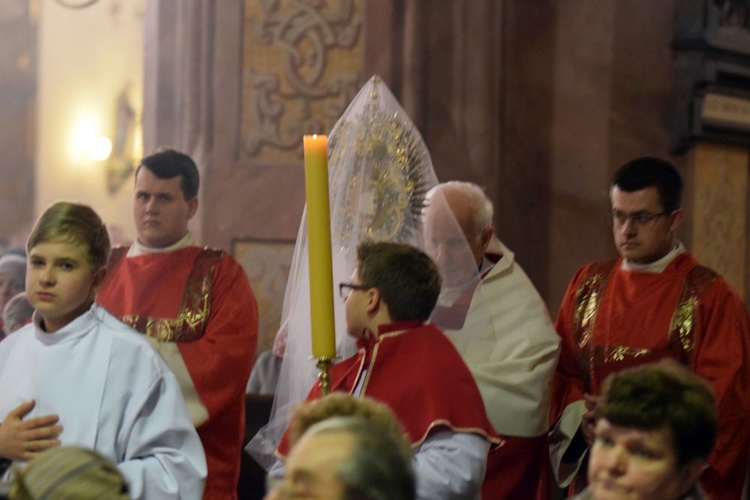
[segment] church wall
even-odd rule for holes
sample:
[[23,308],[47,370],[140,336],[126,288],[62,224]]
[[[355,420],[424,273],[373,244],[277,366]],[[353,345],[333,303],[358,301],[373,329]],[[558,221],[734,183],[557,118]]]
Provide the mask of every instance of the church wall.
[[[124,3],[104,0],[84,9],[69,9],[51,1],[36,2],[39,8],[38,69],[36,128],[32,134],[35,138],[33,209],[34,213],[28,224],[53,202],[60,200],[74,201],[90,205],[98,212],[106,224],[125,240],[133,240],[134,234],[131,207],[132,175],[118,175],[117,188],[110,190],[108,182],[108,161],[119,159],[113,153],[108,160],[100,160],[92,156],[92,147],[99,138],[108,138],[115,148],[118,126],[125,126],[131,138],[140,137],[140,111],[142,107],[143,51],[143,4],[141,0]],[[118,95],[127,94],[133,111],[132,117],[118,122]],[[122,152],[122,157],[132,159],[140,156],[139,139],[128,142],[130,150]]]
[[670,156],[672,69],[672,53],[669,45],[673,34],[674,2],[637,2],[587,0],[567,3],[557,11],[555,55],[552,181],[553,191],[549,231],[550,239],[550,270],[544,294],[554,316],[570,277],[578,267],[590,261],[617,257],[604,213],[609,209],[608,192],[611,176],[620,165],[638,156],[659,156],[669,159],[682,169],[686,159]]
[[[379,0],[326,3],[330,19],[342,5],[352,7],[345,21],[359,36],[348,48],[326,47],[323,72],[315,84],[325,86],[336,75],[359,75],[354,90],[374,72],[381,75],[422,132],[440,180],[463,179],[484,185],[497,206],[496,223],[499,236],[511,247],[546,300],[554,317],[567,283],[577,267],[589,261],[616,255],[605,216],[610,175],[621,163],[639,155],[669,156],[672,22],[674,2],[631,3],[620,0],[562,2]],[[284,87],[293,73],[285,63],[285,53],[259,45],[260,7],[265,2],[230,0],[220,2],[160,0],[157,9],[166,9],[189,29],[178,30],[147,18],[146,109],[151,103],[166,112],[144,117],[146,150],[160,136],[196,156],[203,169],[202,206],[194,228],[201,242],[254,255],[264,246],[276,249],[295,239],[304,203],[304,184],[300,147],[284,141],[306,131],[328,131],[335,120],[337,106],[351,98],[343,89],[325,107],[301,106],[305,92]],[[257,131],[260,88],[294,120],[276,123],[267,115],[263,124],[276,132],[277,146]],[[264,86],[262,75],[276,77],[281,86],[276,95]],[[176,57],[149,54],[149,41]],[[280,1],[276,19],[289,19],[288,5]],[[158,62],[158,74],[149,73],[149,61]],[[173,37],[164,42],[156,34],[160,31]],[[162,90],[175,87],[171,97]]]

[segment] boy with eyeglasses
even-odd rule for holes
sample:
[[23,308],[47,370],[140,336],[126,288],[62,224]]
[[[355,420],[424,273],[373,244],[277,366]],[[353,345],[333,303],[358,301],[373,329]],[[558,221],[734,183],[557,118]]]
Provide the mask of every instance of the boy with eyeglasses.
[[[645,157],[630,161],[615,173],[610,193],[613,236],[620,258],[586,265],[577,272],[570,283],[557,317],[556,328],[562,340],[560,358],[553,384],[551,417],[554,424],[551,447],[556,476],[561,487],[568,487],[576,474],[593,439],[595,421],[594,412],[604,378],[610,373],[663,358],[674,358],[710,382],[717,396],[720,429],[715,450],[709,458],[702,485],[711,498],[740,498],[747,471],[750,430],[745,421],[750,411],[750,358],[750,318],[742,300],[720,275],[698,263],[674,236],[685,218],[681,209],[682,179],[673,165],[659,158]],[[575,479],[579,486],[585,479]]]
[[[347,333],[357,339],[359,349],[356,354],[335,364],[330,371],[330,389],[371,398],[387,404],[400,420],[410,438],[414,452],[413,462],[417,481],[417,498],[434,500],[478,498],[484,474],[488,450],[501,442],[487,419],[480,394],[471,374],[450,340],[434,326],[425,324],[437,302],[441,281],[435,264],[426,254],[411,246],[387,242],[365,242],[357,247],[357,267],[351,281],[339,287],[345,298]],[[321,397],[320,386],[316,382],[308,396],[308,401]],[[285,438],[277,450],[282,457],[289,451]],[[271,468],[271,476],[280,475],[281,467]]]

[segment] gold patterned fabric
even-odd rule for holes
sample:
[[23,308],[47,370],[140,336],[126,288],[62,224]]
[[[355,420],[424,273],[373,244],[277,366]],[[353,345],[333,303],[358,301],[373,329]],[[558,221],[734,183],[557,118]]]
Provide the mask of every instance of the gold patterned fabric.
[[705,291],[709,287],[715,282],[717,276],[715,272],[708,268],[701,266],[697,266],[688,273],[680,295],[670,326],[670,344],[674,345],[680,352],[682,362],[686,364],[690,363],[694,347],[694,331],[696,324],[695,314],[699,299]]
[[[180,309],[176,319],[143,317],[139,315],[125,315],[120,319],[126,324],[160,342],[188,342],[197,340],[203,336],[205,325],[210,313],[211,295],[211,285],[213,281],[214,269],[221,259],[222,255],[221,251],[216,249],[204,248],[197,256],[187,280]],[[125,255],[127,248],[114,249],[109,266],[114,266],[118,260]]]
[[[665,354],[645,348],[612,344],[607,341],[610,335],[595,331],[597,317],[605,290],[619,259],[592,264],[577,291],[573,321],[573,336],[577,350],[576,362],[587,384],[586,390],[596,392],[597,387],[609,373],[624,368],[658,359]],[[716,273],[709,269],[701,266],[695,266],[686,276],[677,300],[668,331],[667,351],[686,365],[690,364],[694,347],[694,340],[696,321],[696,308],[700,297],[704,292],[716,279]],[[618,325],[610,325],[607,327],[616,330]]]

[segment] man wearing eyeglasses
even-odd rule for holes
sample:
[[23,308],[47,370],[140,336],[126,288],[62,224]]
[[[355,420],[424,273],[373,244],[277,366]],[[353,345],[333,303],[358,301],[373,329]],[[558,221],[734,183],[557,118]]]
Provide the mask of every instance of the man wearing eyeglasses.
[[[611,373],[664,358],[674,358],[708,380],[716,393],[720,429],[715,450],[709,458],[709,466],[702,476],[702,486],[711,498],[740,498],[747,470],[750,430],[745,420],[750,413],[750,358],[750,318],[742,300],[720,275],[698,263],[674,236],[685,218],[681,209],[682,179],[672,164],[657,158],[643,157],[625,164],[615,174],[610,193],[611,207],[610,218],[616,247],[620,255],[618,259],[586,265],[575,274],[564,297],[555,325],[562,341],[560,359],[553,382],[551,455],[560,487],[569,486],[585,459],[585,453],[593,438],[594,411],[603,379]],[[582,481],[576,478],[576,490]]]

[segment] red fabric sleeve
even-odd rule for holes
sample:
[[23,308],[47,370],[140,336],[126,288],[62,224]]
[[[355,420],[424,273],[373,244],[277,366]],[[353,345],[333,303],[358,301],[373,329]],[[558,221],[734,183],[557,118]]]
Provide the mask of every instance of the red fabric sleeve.
[[585,392],[582,380],[582,376],[576,362],[573,328],[574,311],[576,304],[576,292],[586,274],[587,268],[583,267],[577,271],[569,284],[558,313],[555,323],[555,328],[561,339],[560,354],[558,364],[553,378],[550,411],[550,422],[554,423],[562,414],[565,408],[573,402],[584,399]]
[[720,276],[715,283],[700,299],[697,320],[699,327],[696,333],[696,342],[692,365],[693,371],[708,380],[714,389],[719,417],[719,431],[714,449],[709,458],[709,468],[703,473],[701,484],[711,498],[740,498],[748,468],[748,454],[750,450],[750,425],[746,422],[750,411],[750,318],[744,304],[740,298]]
[[238,397],[243,397],[257,348],[258,322],[258,312],[256,300],[241,266],[231,256],[225,255],[216,268],[212,285],[211,309],[203,336],[198,341],[177,343],[197,390],[212,419],[223,412]]

